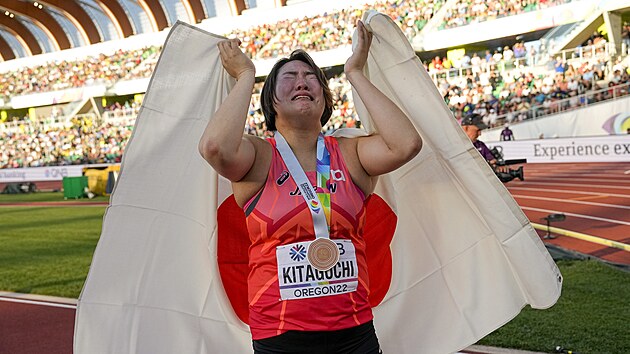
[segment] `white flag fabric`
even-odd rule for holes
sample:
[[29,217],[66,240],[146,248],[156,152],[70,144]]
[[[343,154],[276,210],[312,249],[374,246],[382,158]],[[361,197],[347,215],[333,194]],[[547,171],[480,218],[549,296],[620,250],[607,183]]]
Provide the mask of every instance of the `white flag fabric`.
[[[253,352],[246,314],[246,246],[243,242],[244,218],[233,202],[229,183],[218,175],[200,156],[196,146],[208,121],[235,82],[222,68],[216,43],[223,38],[179,22],[171,30],[150,83],[131,138],[124,155],[121,172],[105,215],[102,233],[78,304],[74,340],[74,353],[214,353],[237,354]],[[371,81],[406,112],[424,139],[423,151],[403,168],[380,178],[373,200],[378,217],[368,217],[366,227],[371,293],[379,341],[385,353],[450,353],[466,347],[512,319],[527,303],[538,309],[553,306],[561,291],[561,275],[527,218],[460,129],[403,34],[389,17],[371,12],[363,18],[374,34],[366,71]],[[356,94],[355,104],[368,133],[375,129]],[[338,135],[360,135],[366,133],[358,130],[341,130]]]
[[[367,12],[363,19],[374,35],[366,69],[371,81],[408,115],[422,136],[424,144],[421,153],[412,161],[400,169],[380,178],[376,191],[397,213],[398,223],[392,244],[393,264],[391,287],[382,302],[374,309],[376,328],[385,353],[449,353],[470,345],[515,317],[527,303],[536,308],[552,307],[560,295],[562,279],[559,271],[528,219],[459,126],[404,35],[389,17],[375,12]],[[373,127],[357,95],[352,95],[362,121],[370,131]]]

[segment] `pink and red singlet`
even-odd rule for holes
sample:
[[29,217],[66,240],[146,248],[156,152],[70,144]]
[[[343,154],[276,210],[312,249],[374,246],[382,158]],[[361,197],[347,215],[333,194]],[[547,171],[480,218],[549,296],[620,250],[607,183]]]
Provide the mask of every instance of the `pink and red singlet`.
[[[323,331],[345,329],[368,322],[373,318],[368,297],[369,286],[364,241],[362,235],[365,218],[365,195],[352,181],[335,138],[326,136],[325,143],[330,155],[330,166],[331,172],[328,187],[331,203],[330,238],[351,240],[355,248],[358,271],[358,285],[356,291],[341,294],[285,300],[281,300],[280,296],[276,255],[276,247],[293,243],[314,240],[315,236],[311,214],[276,147],[274,138],[267,140],[272,144],[273,155],[265,186],[244,207],[251,244],[249,251],[248,299],[249,303],[249,323],[253,339],[257,340],[279,335],[289,330],[312,331]],[[307,171],[306,175],[316,187],[316,171]]]

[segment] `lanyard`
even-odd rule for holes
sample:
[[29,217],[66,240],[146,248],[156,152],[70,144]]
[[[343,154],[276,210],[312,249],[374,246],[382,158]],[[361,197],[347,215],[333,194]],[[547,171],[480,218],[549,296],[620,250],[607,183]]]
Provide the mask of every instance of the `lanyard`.
[[285,163],[291,176],[296,184],[307,204],[313,219],[316,239],[323,238],[329,239],[329,228],[327,220],[330,220],[330,194],[325,192],[330,175],[330,154],[326,148],[323,135],[320,132],[317,142],[317,163],[316,167],[317,175],[317,185],[322,192],[318,194],[308,179],[304,171],[300,165],[292,150],[280,132],[276,131],[275,136],[277,149]]

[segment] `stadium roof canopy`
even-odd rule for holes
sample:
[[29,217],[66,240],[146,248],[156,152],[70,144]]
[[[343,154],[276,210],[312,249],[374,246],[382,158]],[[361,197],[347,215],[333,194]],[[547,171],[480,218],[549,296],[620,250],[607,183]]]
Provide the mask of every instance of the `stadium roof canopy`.
[[[93,44],[106,41],[125,38],[137,34],[157,32],[171,26],[178,20],[193,24],[198,23],[205,19],[219,15],[238,15],[247,7],[248,0],[46,0],[42,1],[28,0],[0,0],[0,60],[7,60]],[[286,1],[278,1],[281,7]]]

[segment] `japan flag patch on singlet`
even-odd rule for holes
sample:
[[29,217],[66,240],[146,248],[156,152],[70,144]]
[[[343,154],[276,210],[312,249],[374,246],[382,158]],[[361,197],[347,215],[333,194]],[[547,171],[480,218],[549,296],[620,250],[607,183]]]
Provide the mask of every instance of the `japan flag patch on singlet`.
[[281,300],[287,300],[329,296],[356,291],[358,284],[358,270],[354,246],[351,240],[333,240],[338,246],[340,253],[339,261],[330,269],[326,271],[321,271],[311,266],[307,258],[308,245],[313,241],[300,242],[277,247],[276,252],[278,268],[278,276]]

